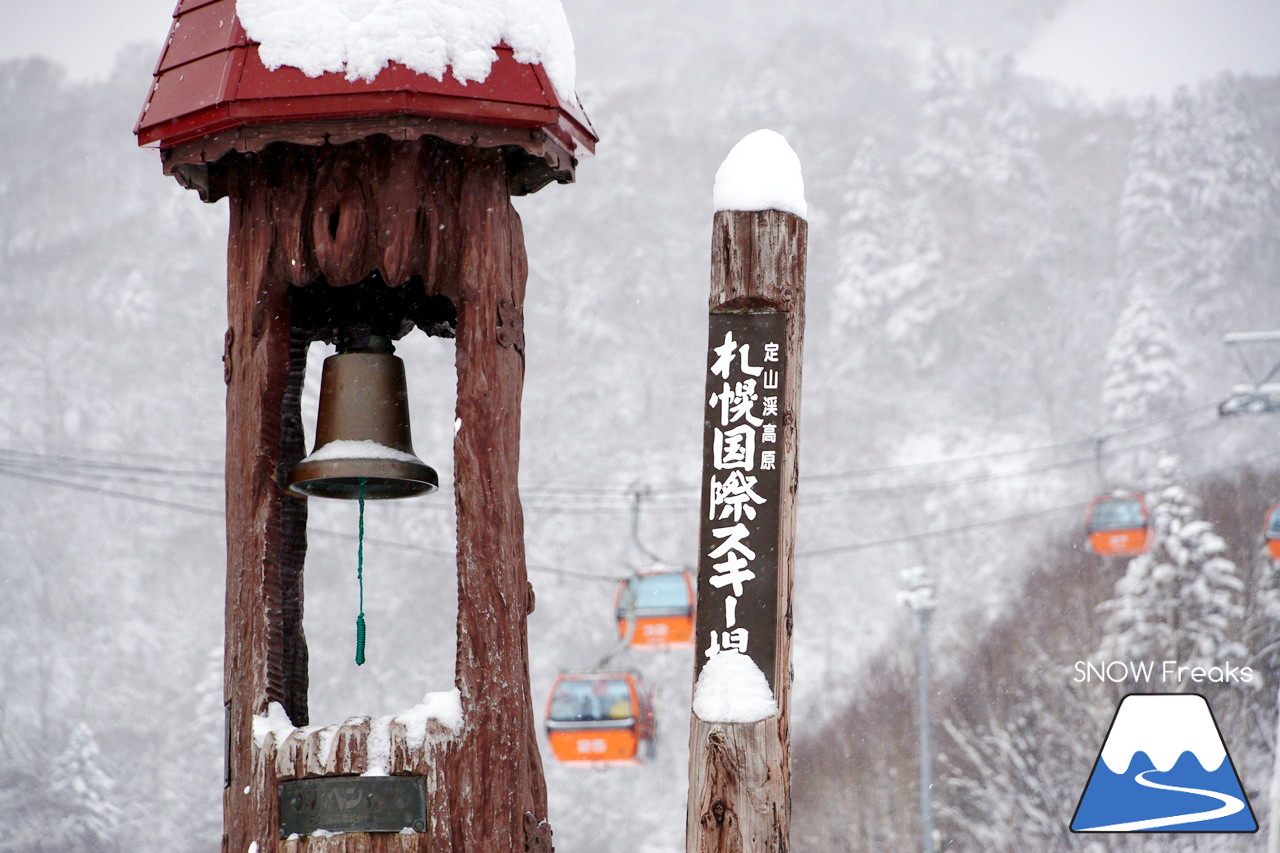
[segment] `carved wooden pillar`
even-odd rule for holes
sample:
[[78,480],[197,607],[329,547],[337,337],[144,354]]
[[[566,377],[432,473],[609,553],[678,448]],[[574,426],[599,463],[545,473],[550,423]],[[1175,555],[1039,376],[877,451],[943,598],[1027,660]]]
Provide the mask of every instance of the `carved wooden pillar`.
[[482,817],[474,825],[459,821],[454,826],[454,850],[550,850],[550,829],[545,827],[546,795],[531,708],[526,623],[531,600],[525,565],[522,511],[518,494],[520,407],[524,369],[523,303],[527,270],[520,221],[507,196],[505,174],[500,160],[473,163],[465,172],[457,341],[457,417],[460,422],[454,444],[458,550],[458,629],[457,676],[467,720],[467,731],[456,758],[456,774],[449,790],[456,802],[475,797],[466,810]]
[[[401,143],[377,137],[339,146],[278,146],[230,161],[223,176],[231,199],[227,352],[227,594],[226,695],[228,703],[230,778],[226,789],[224,851],[277,849],[283,853],[552,850],[528,678],[527,616],[532,600],[524,562],[523,521],[517,486],[524,349],[522,312],[527,271],[520,220],[510,202],[508,166],[500,150],[469,148],[425,137]],[[366,717],[307,732],[307,650],[302,631],[302,572],[305,553],[306,500],[286,491],[288,470],[304,453],[299,406],[308,343],[340,336],[355,292],[374,296],[383,321],[404,335],[414,327],[457,338],[457,429],[454,446],[459,611],[456,674],[465,723],[457,733],[435,725],[430,738],[415,741],[396,720],[378,735]],[[352,830],[330,837],[318,833],[281,840],[277,785],[289,780],[360,775],[370,770],[370,740],[388,737],[386,775],[422,777],[427,807],[426,827],[413,834]],[[292,726],[267,718],[270,703],[281,703]]]
[[224,695],[227,703],[229,781],[224,793],[224,849],[246,849],[252,840],[274,834],[276,828],[274,774],[263,776],[254,769],[253,717],[265,713],[269,702],[281,702],[295,725],[306,725],[306,654],[302,631],[302,566],[305,555],[306,501],[282,489],[282,472],[303,453],[297,394],[288,391],[302,379],[297,345],[291,346],[290,307],[286,285],[271,278],[268,267],[272,229],[268,196],[260,174],[247,168],[236,173],[236,190],[232,192],[228,260],[228,325],[224,363],[227,392],[226,491],[227,575]]

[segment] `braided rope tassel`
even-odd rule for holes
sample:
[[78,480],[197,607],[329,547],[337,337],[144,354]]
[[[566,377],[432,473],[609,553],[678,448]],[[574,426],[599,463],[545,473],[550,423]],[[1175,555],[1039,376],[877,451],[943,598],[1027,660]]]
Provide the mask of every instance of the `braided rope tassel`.
[[359,593],[359,612],[356,622],[356,636],[355,663],[359,666],[365,662],[365,652],[366,630],[364,609],[363,568],[364,513],[365,505],[365,491],[366,481],[365,477],[360,477],[358,497],[359,509],[358,552],[357,574]]

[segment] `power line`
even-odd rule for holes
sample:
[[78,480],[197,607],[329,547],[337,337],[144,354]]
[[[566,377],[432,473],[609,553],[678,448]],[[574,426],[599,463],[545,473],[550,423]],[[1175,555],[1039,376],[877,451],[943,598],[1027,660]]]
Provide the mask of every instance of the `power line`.
[[[803,479],[799,496],[803,505],[840,503],[846,499],[903,494],[913,494],[1032,475],[1050,470],[1094,463],[1098,459],[1122,454],[1173,438],[1172,433],[1125,446],[1103,449],[1092,455],[1017,470],[915,483],[849,488],[824,492],[805,488],[806,484],[871,474],[939,466],[966,461],[1076,446],[1085,443],[1100,444],[1108,439],[1132,433],[1179,418],[1187,418],[1214,407],[1208,404],[1093,439],[1085,439],[1031,448],[1014,449],[934,461],[864,469],[845,473],[810,474]],[[575,515],[589,515],[631,511],[635,487],[540,486],[521,491],[525,511]],[[70,464],[72,476],[96,474],[109,470],[139,472],[157,475],[221,477],[221,472],[133,465],[60,456],[44,456],[31,452],[0,448],[0,454],[22,454],[32,460],[45,459]],[[645,504],[647,509],[660,512],[688,511],[697,507],[697,501],[671,500],[655,492],[669,495],[676,490],[698,488],[670,486],[648,489],[646,495],[658,498]],[[159,484],[188,489],[213,489],[178,480]],[[1221,422],[1217,417],[1186,430],[1200,430]],[[430,510],[446,510],[448,506],[438,502],[425,507]],[[108,475],[118,480],[152,483],[148,480],[132,480],[122,475]],[[43,466],[30,461],[26,466],[40,471]]]
[[0,448],[0,455],[13,456],[33,464],[43,461],[53,462],[60,466],[93,470],[118,470],[133,473],[152,473],[179,476],[193,476],[203,478],[221,478],[224,472],[220,469],[207,468],[205,469],[177,468],[137,465],[115,461],[107,461],[57,454],[43,454],[11,448]]
[[[798,552],[796,557],[814,557],[935,538],[1035,519],[1069,511],[1080,511],[1088,506],[1088,501],[993,519],[988,519],[951,527],[876,540],[827,547]],[[22,473],[0,467],[0,475],[99,495],[124,499],[167,508],[210,516],[224,516],[224,511],[76,482],[70,482],[29,473]],[[604,575],[526,563],[528,570],[593,581],[616,582],[626,579],[624,575]],[[455,552],[391,540],[366,538],[366,541],[390,547],[452,558],[457,557]],[[1203,471],[1188,478],[1194,480],[1279,457],[1280,450],[1233,464]],[[323,536],[352,540],[356,538],[353,534],[317,528],[308,528],[308,532]]]
[[90,477],[100,480],[109,479],[115,482],[124,482],[184,489],[184,490],[217,493],[223,492],[224,488],[221,483],[216,484],[180,479],[173,479],[165,476],[157,477],[146,474],[138,475],[80,468],[72,466],[52,465],[21,460],[7,459],[0,456],[0,468],[5,468],[36,472],[54,471],[69,477],[83,478]]
[[962,462],[1063,449],[1085,445],[1093,445],[1177,419],[1188,418],[1205,411],[1217,409],[1217,402],[1202,405],[1148,422],[1101,435],[1033,447],[1015,448],[924,462],[905,463],[821,474],[809,475],[808,480],[836,479],[937,466],[950,465]]
[[[1104,450],[1089,456],[1084,456],[1016,470],[981,474],[949,480],[927,481],[919,483],[882,486],[857,487],[827,492],[805,492],[802,485],[801,497],[809,504],[835,502],[824,499],[835,498],[872,496],[926,492],[949,488],[1027,476],[1061,468],[1077,467],[1095,463],[1100,458],[1123,454],[1169,440],[1173,435],[1166,435],[1118,448]],[[1216,418],[1194,427],[1188,427],[1187,431],[1206,429],[1223,422]],[[816,475],[808,479],[817,479],[822,475]]]
[[[133,501],[150,505],[208,516],[226,517],[223,510],[174,501],[76,482],[72,482],[34,474],[18,472],[0,467],[1,476],[65,488],[76,491]],[[624,575],[597,575],[592,573],[526,563],[527,570],[583,579],[615,583],[626,578]],[[456,552],[379,538],[365,537],[365,541],[387,547],[456,559]],[[328,537],[354,541],[357,537],[353,534],[308,526],[308,533]]]
[[23,473],[0,467],[0,476],[62,487],[77,491],[106,496],[121,498],[151,505],[208,515],[224,516],[224,511],[215,509],[105,488],[77,482],[70,482],[30,473]]
[[190,454],[176,455],[126,449],[76,446],[75,445],[43,445],[44,450],[25,450],[18,448],[0,448],[0,452],[21,453],[44,458],[84,454],[104,454],[113,459],[124,457],[133,457],[138,459],[179,463],[184,465],[203,464],[207,466],[204,470],[208,472],[221,471],[222,460],[193,458]]
[[[1101,435],[1031,447],[1015,448],[924,462],[905,463],[846,471],[811,474],[805,478],[810,481],[842,479],[890,472],[949,465],[969,461],[1043,452],[1087,445],[1094,445],[1172,421],[1191,417],[1202,412],[1217,409],[1217,401]],[[121,462],[106,462],[61,454],[52,454],[9,448],[0,448],[0,454],[20,454],[32,459],[58,459],[77,464],[99,468],[211,477],[222,477],[222,470],[213,468],[199,469],[131,465]],[[523,493],[529,500],[544,496],[587,499],[614,498],[627,502],[625,508],[629,510],[634,487],[604,487],[588,484],[551,484],[527,488]],[[146,458],[190,463],[190,457],[152,454],[137,451],[103,450],[83,448],[65,448],[75,453],[105,452],[114,456],[129,455]],[[662,500],[663,496],[683,492],[697,492],[700,488],[699,484],[671,484],[647,487],[647,495]],[[1114,451],[1119,452],[1163,440],[1166,436]]]
[[[1012,516],[973,522],[953,527],[864,542],[825,547],[797,553],[796,557],[812,557],[861,550],[906,542],[936,538],[974,530],[1011,524],[1073,510],[1079,512],[1089,506],[1089,501],[1075,504],[1033,511]],[[1187,480],[1199,480],[1211,475],[1243,467],[1280,456],[1279,451],[1262,455],[1242,462],[1205,471],[1190,476]]]

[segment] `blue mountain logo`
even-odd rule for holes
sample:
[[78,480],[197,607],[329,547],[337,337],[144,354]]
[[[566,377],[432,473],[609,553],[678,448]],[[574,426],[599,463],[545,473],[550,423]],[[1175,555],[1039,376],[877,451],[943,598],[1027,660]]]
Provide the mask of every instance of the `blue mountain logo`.
[[1122,699],[1070,825],[1072,832],[1256,832],[1258,825],[1206,699],[1198,694],[1130,694]]

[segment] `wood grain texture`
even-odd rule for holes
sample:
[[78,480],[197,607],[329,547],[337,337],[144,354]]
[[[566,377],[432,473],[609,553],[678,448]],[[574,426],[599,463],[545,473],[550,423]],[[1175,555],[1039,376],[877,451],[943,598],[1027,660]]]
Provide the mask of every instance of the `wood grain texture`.
[[456,669],[466,720],[465,740],[454,755],[450,800],[456,816],[451,839],[455,850],[523,851],[538,841],[526,838],[526,813],[540,826],[546,818],[546,793],[534,727],[528,675],[527,614],[527,576],[523,543],[523,516],[518,494],[520,411],[524,366],[523,347],[499,344],[500,307],[505,301],[508,325],[522,311],[527,270],[520,221],[506,194],[503,164],[495,158],[483,163],[477,153],[464,173],[461,265],[458,272],[457,417],[461,423],[454,444],[458,556],[458,639]]
[[252,175],[245,174],[232,202],[228,254],[228,302],[226,491],[227,577],[224,695],[229,704],[231,779],[224,793],[224,851],[242,851],[253,841],[272,837],[276,822],[274,782],[257,771],[257,754],[252,741],[252,719],[274,701],[285,703],[288,685],[284,591],[290,582],[282,577],[290,533],[286,527],[306,518],[283,510],[285,502],[296,501],[278,487],[277,478],[285,438],[282,420],[291,369],[290,328],[287,295],[282,287],[269,288],[265,248],[272,230],[264,197],[251,191]]
[[[272,146],[236,159],[224,176],[232,207],[228,250],[227,419],[227,581],[225,694],[230,704],[231,782],[224,793],[224,852],[239,853],[256,841],[263,851],[551,851],[551,833],[529,689],[526,620],[530,600],[517,481],[524,356],[523,305],[527,271],[521,224],[508,196],[508,164],[499,150],[451,145],[429,136],[402,141],[378,137],[340,146]],[[423,834],[357,833],[279,841],[277,787],[278,780],[364,773],[367,769],[369,722],[365,717],[256,744],[252,722],[272,702],[281,702],[295,727],[306,724],[306,646],[302,631],[302,560],[305,554],[306,503],[284,488],[289,467],[304,453],[298,405],[309,330],[294,327],[291,306],[295,289],[340,287],[369,281],[373,273],[393,288],[413,282],[430,296],[447,298],[456,309],[458,416],[463,423],[455,438],[459,608],[456,682],[462,694],[465,727],[456,737],[436,726],[423,742],[410,742],[402,724],[392,723],[390,773],[424,776],[428,786],[429,830]]]
[[774,210],[759,211],[718,211],[713,222],[710,309],[713,313],[785,311],[788,356],[784,398],[780,403],[782,422],[778,460],[782,485],[777,566],[777,610],[782,624],[777,625],[774,686],[780,714],[755,723],[709,723],[692,714],[690,738],[690,783],[686,829],[687,853],[759,853],[789,850],[790,810],[789,719],[791,676],[791,647],[795,541],[795,501],[798,484],[798,446],[808,222],[792,214]]

